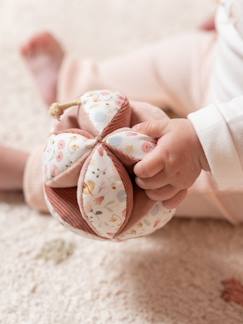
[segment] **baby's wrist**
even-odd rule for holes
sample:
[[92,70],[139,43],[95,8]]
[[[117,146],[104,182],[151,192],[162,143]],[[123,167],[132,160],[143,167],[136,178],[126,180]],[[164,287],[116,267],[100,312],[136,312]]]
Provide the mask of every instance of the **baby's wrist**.
[[202,170],[203,169],[205,171],[210,171],[210,168],[208,163],[207,158],[204,151],[201,143],[193,126],[193,125],[189,119],[188,118],[189,125],[190,123],[191,133],[192,138],[193,136],[193,141],[196,151],[198,155],[199,161]]

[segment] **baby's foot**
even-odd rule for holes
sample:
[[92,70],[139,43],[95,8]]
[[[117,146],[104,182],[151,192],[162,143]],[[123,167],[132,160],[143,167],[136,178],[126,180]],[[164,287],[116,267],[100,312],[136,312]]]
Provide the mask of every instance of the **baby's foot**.
[[25,44],[21,49],[21,53],[35,80],[44,101],[48,105],[56,100],[57,80],[59,72],[63,59],[64,55],[64,51],[62,47],[58,41],[48,32],[44,32],[36,35]]

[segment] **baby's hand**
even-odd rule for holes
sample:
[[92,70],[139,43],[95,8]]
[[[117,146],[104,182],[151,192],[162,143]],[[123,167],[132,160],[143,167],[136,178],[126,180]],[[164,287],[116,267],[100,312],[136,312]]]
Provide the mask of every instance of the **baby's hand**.
[[166,208],[175,208],[185,198],[188,188],[192,185],[199,175],[202,169],[209,170],[208,162],[198,138],[191,123],[188,119],[165,119],[156,121],[148,121],[134,126],[135,130],[141,133],[146,134],[158,140],[156,148],[146,155],[143,160],[137,163],[133,169],[137,177],[136,181],[139,187],[145,189],[147,194],[150,199],[155,200],[162,201]]

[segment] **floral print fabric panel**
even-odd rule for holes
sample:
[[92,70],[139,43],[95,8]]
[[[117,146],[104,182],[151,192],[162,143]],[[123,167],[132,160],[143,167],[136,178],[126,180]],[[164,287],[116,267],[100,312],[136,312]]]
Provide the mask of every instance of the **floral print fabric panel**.
[[99,91],[92,91],[87,93],[81,97],[81,103],[85,111],[88,115],[91,121],[94,126],[98,131],[100,133],[107,127],[113,118],[119,111],[126,102],[126,98],[122,96],[117,92],[112,92],[105,90]]
[[95,143],[95,139],[88,139],[80,134],[72,133],[63,133],[56,135],[52,135],[49,137],[47,145],[44,151],[43,163],[44,171],[44,180],[47,181],[51,180],[73,166],[73,164],[77,161],[93,147]]
[[94,151],[89,162],[83,181],[83,187],[81,191],[81,210],[83,207],[83,216],[94,231],[100,236],[111,239],[119,230],[125,221],[127,208],[127,194],[123,183],[120,176],[111,159],[101,144]]
[[148,235],[161,228],[172,218],[174,214],[174,210],[170,210],[165,208],[161,202],[156,202],[152,207],[148,213],[140,220],[128,229],[123,232],[118,236],[118,240],[124,240],[143,236]]
[[115,132],[107,136],[105,140],[106,144],[112,149],[113,148],[120,151],[124,154],[137,161],[141,160],[145,155],[147,153],[151,151],[155,146],[155,141],[150,137],[136,132],[131,129],[130,130],[126,130],[118,132]]

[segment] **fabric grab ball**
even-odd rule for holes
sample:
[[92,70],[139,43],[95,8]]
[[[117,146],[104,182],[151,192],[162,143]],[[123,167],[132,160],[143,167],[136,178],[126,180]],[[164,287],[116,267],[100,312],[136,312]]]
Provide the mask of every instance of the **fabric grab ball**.
[[64,225],[78,233],[89,237],[112,240],[123,240],[147,235],[164,226],[173,216],[174,211],[166,209],[161,202],[153,202],[146,196],[145,192],[137,187],[134,181],[133,166],[155,147],[156,143],[154,139],[134,131],[131,127],[131,107],[127,98],[116,92],[102,90],[89,92],[83,95],[80,100],[80,105],[67,110],[57,124],[54,131],[49,137],[44,153],[43,161],[44,190],[46,202],[51,214],[59,219]]

